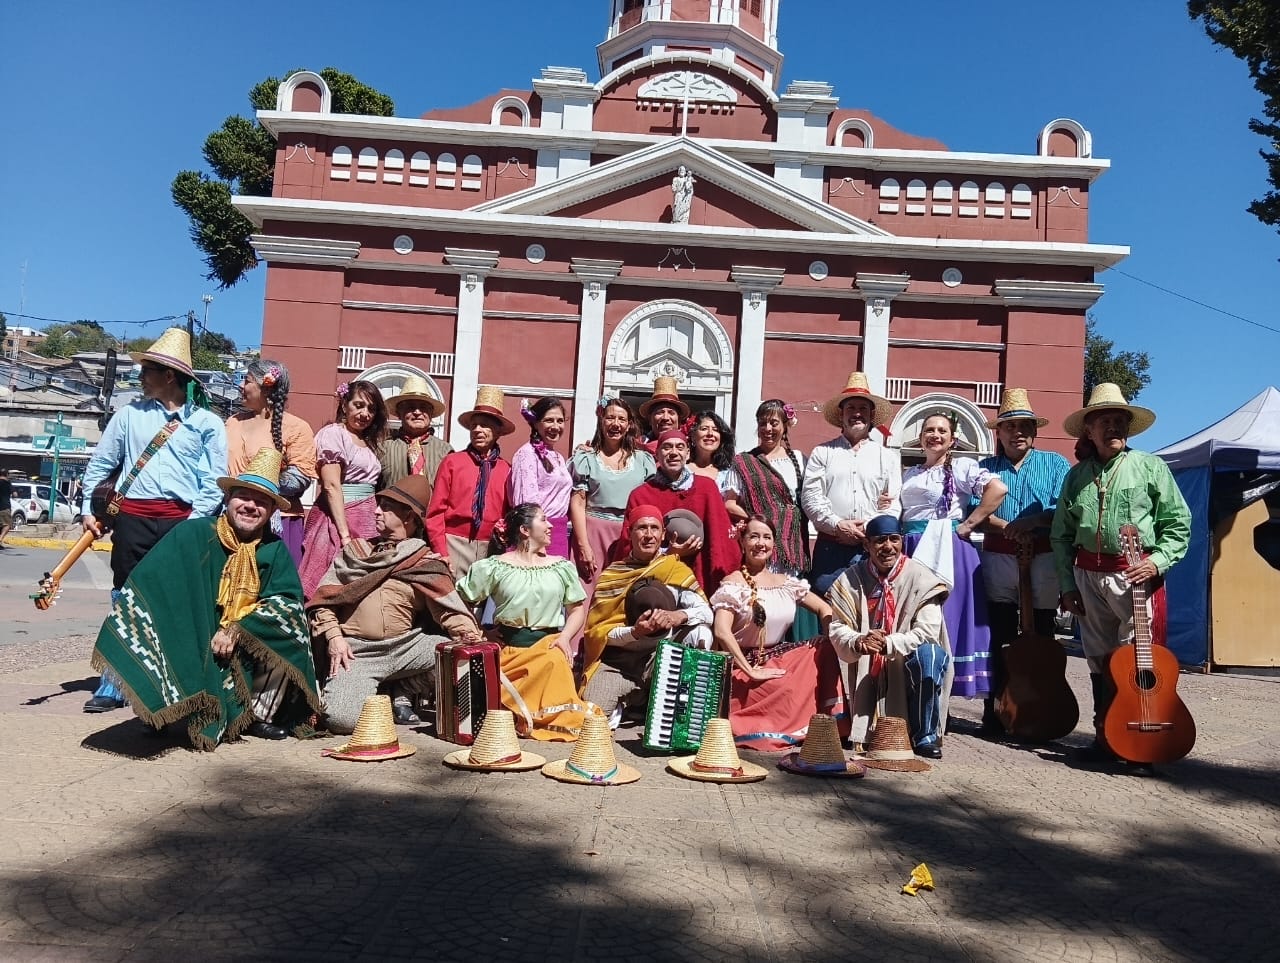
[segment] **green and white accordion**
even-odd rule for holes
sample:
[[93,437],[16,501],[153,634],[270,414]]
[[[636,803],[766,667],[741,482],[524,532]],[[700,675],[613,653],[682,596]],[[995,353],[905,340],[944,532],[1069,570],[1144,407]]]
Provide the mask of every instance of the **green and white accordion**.
[[662,640],[656,648],[642,744],[650,749],[674,751],[695,751],[699,748],[708,720],[723,716],[728,697],[731,657],[727,654],[686,647],[670,640]]

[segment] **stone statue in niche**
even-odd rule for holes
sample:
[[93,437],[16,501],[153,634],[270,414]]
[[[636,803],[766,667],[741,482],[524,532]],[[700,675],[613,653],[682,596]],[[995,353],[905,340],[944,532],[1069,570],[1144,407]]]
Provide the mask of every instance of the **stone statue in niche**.
[[694,192],[695,179],[683,164],[678,170],[672,184],[673,198],[671,223],[676,224],[688,224]]

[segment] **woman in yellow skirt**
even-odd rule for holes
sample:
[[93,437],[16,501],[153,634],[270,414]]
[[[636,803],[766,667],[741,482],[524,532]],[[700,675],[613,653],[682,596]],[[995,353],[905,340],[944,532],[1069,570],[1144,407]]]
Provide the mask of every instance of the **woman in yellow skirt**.
[[572,670],[571,640],[579,637],[585,620],[584,591],[572,562],[548,553],[552,529],[539,505],[525,502],[510,509],[505,518],[506,553],[477,560],[458,584],[458,591],[469,604],[479,605],[490,598],[494,604],[495,627],[502,645],[499,667],[519,698],[503,685],[503,703],[516,715],[517,727],[523,736],[544,741],[575,742],[586,713],[595,709],[578,698]]

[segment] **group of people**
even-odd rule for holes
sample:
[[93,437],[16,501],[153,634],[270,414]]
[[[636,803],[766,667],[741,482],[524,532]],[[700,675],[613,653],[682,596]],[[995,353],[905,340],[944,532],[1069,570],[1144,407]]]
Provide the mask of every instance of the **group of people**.
[[[521,407],[530,437],[505,460],[500,441],[516,431],[500,388],[480,387],[474,407],[459,417],[469,445],[455,453],[430,429],[444,405],[413,378],[392,401],[401,426],[391,434],[388,406],[375,384],[360,380],[338,386],[335,420],[315,433],[285,410],[290,382],[283,364],[260,360],[246,373],[242,410],[224,425],[202,407],[180,330],[171,328],[142,359],[143,398],[114,415],[85,476],[87,494],[115,471],[112,566],[118,594],[94,655],[104,677],[87,710],[115,708],[127,698],[153,727],[187,716],[194,744],[207,747],[241,732],[273,739],[319,726],[350,733],[365,698],[379,691],[392,695],[397,722],[416,722],[430,686],[439,642],[497,642],[505,703],[526,738],[572,742],[588,714],[605,714],[614,725],[643,706],[660,640],[726,652],[733,664],[728,715],[739,746],[776,751],[803,743],[811,715],[829,712],[857,745],[884,714],[906,719],[916,755],[940,758],[949,697],[985,698],[984,729],[999,730],[993,702],[1003,683],[1001,648],[1018,634],[1018,548],[1032,547],[1035,619],[1046,633],[1058,605],[1080,616],[1099,720],[1109,697],[1101,668],[1109,652],[1133,636],[1125,605],[1129,585],[1158,578],[1186,552],[1190,515],[1161,460],[1129,449],[1126,440],[1155,420],[1107,384],[1065,422],[1066,431],[1091,443],[1076,466],[1033,445],[1041,426],[1024,389],[1008,389],[993,421],[999,450],[982,462],[958,454],[956,413],[933,412],[921,424],[922,463],[903,472],[898,450],[886,444],[893,408],[857,371],[822,410],[839,434],[804,457],[789,444],[796,411],[785,400],[767,399],[756,411],[756,446],[736,452],[732,429],[714,412],[691,413],[672,378],[660,378],[638,412],[618,396],[599,399],[594,437],[570,451],[563,402],[547,396]],[[1126,573],[1116,536],[1125,522],[1137,524],[1149,557]],[[150,584],[185,565],[197,611]],[[161,657],[165,633],[212,640],[191,658]],[[315,480],[320,492],[304,520],[299,497]],[[86,497],[85,526],[98,528]]]

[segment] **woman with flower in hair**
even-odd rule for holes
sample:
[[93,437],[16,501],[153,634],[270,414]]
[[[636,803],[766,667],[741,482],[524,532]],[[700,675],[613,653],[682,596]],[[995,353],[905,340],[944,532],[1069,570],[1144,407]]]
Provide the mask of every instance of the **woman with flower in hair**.
[[[925,418],[919,439],[926,461],[906,471],[900,492],[906,553],[935,572],[951,589],[942,608],[954,665],[952,694],[969,698],[986,696],[991,687],[989,666],[991,637],[980,567],[980,555],[967,539],[999,507],[1007,491],[1005,484],[971,458],[954,456],[957,422],[955,412],[936,411]],[[965,518],[971,499],[978,503]]]
[[637,419],[629,404],[620,398],[604,396],[596,407],[597,427],[589,449],[575,453],[568,466],[574,481],[570,505],[574,550],[578,571],[590,596],[600,572],[609,564],[611,547],[621,538],[623,518],[630,494],[657,469],[652,455],[641,446]]
[[554,397],[544,397],[535,402],[523,401],[520,414],[530,424],[530,441],[518,449],[511,458],[511,470],[508,482],[508,505],[531,503],[541,506],[551,527],[548,554],[569,559],[569,508],[574,483],[565,459],[555,448],[565,432],[565,409],[562,401]]
[[281,362],[258,358],[247,367],[241,389],[240,409],[226,421],[229,474],[234,477],[242,473],[257,452],[263,448],[275,448],[282,456],[282,466],[279,482],[280,494],[290,501],[289,509],[279,511],[280,535],[296,565],[301,565],[303,538],[303,510],[299,498],[317,477],[314,438],[310,427],[303,419],[286,411],[290,385],[289,371]]
[[388,412],[380,391],[373,382],[359,380],[339,385],[335,393],[338,401],[334,421],[319,430],[314,437],[321,493],[306,518],[303,543],[303,560],[299,570],[305,596],[310,598],[341,549],[354,538],[372,539],[377,535],[374,492],[381,468],[378,452],[388,426]]
[[735,451],[735,437],[732,429],[715,411],[705,410],[690,417],[684,424],[690,447],[689,469],[693,472],[710,478],[723,488],[723,481],[734,459]]
[[770,399],[761,403],[755,412],[758,443],[756,447],[735,457],[730,471],[721,477],[721,486],[730,517],[740,520],[756,514],[766,518],[777,534],[776,552],[772,564],[777,571],[796,576],[807,576],[811,561],[807,519],[799,503],[804,467],[804,458],[790,446],[788,430],[796,424],[796,414],[793,406],[779,399]]

